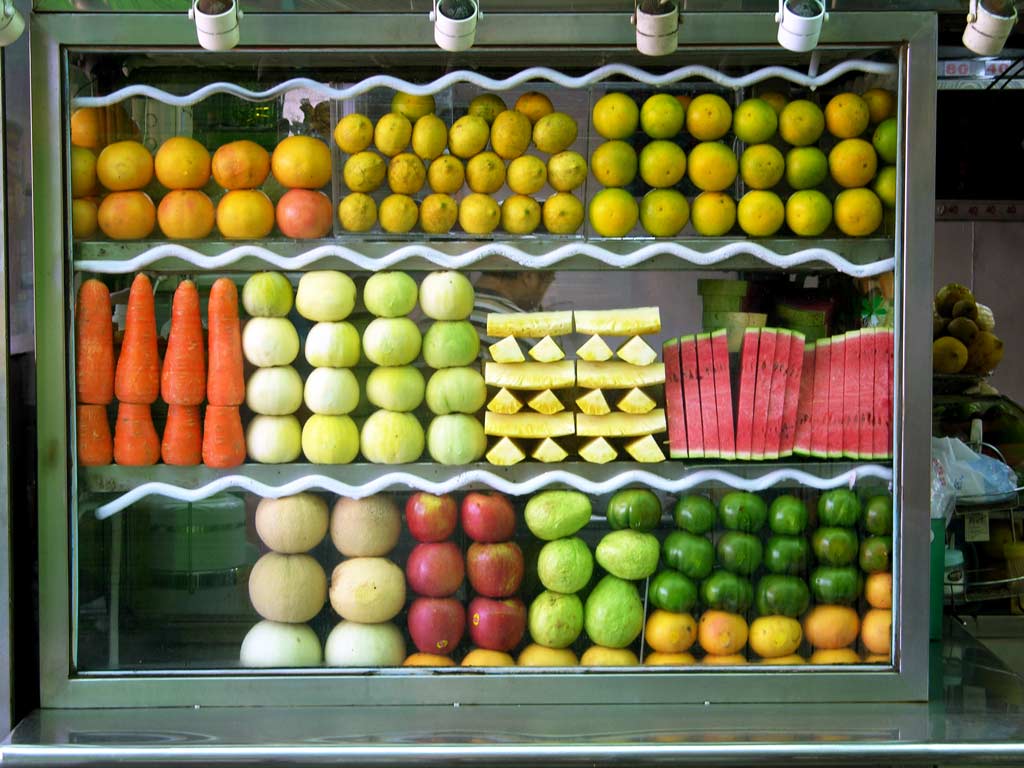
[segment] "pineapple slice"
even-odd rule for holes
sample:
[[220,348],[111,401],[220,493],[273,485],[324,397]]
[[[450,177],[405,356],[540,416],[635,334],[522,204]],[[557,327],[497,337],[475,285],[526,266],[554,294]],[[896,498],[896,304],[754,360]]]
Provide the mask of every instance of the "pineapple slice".
[[529,356],[538,362],[545,363],[557,362],[565,358],[565,353],[554,339],[550,336],[545,336],[542,340],[529,349]]
[[531,454],[532,458],[543,463],[554,463],[562,461],[569,455],[557,442],[550,438],[546,438],[540,442]]
[[633,336],[616,351],[616,356],[622,360],[636,366],[645,366],[657,361],[657,354],[653,348],[640,336]]
[[638,388],[633,388],[617,402],[617,408],[621,411],[630,414],[635,414],[640,415],[648,413],[654,409],[656,405],[656,401]]
[[594,334],[577,350],[576,355],[579,359],[591,362],[603,362],[608,360],[612,357],[613,353],[611,349],[600,335]]
[[606,440],[602,437],[597,437],[580,446],[579,453],[582,458],[589,462],[599,464],[604,464],[613,460],[617,457],[617,453],[613,446]]
[[625,449],[633,459],[641,463],[655,463],[665,461],[665,456],[659,445],[652,435],[646,435],[629,442],[625,445]]
[[567,412],[548,415],[529,413],[507,415],[488,412],[485,414],[484,429],[486,435],[541,439],[547,437],[571,436],[575,431],[575,422],[573,413]]
[[655,363],[645,366],[636,366],[623,362],[613,362],[595,363],[584,361],[576,361],[576,377],[578,386],[585,388],[628,389],[659,384],[663,384],[665,380],[664,363]]
[[575,386],[575,366],[573,361],[561,361],[554,363],[527,363],[506,364],[487,362],[484,368],[485,382],[490,386],[539,391],[546,389],[560,389]]
[[661,328],[660,310],[657,306],[637,308],[610,310],[594,310],[590,311],[580,310],[573,312],[576,333],[589,334],[602,334],[614,336],[629,336],[660,332]]
[[605,415],[611,412],[611,408],[609,406],[602,390],[595,389],[588,392],[587,394],[577,398],[576,403],[580,411],[585,414],[595,416]]
[[518,413],[523,407],[523,403],[513,394],[507,388],[501,388],[497,393],[490,401],[487,406],[487,410],[493,412],[506,415],[512,415]]
[[489,352],[494,362],[501,363],[520,363],[526,360],[519,345],[514,336],[508,336],[499,341],[489,346]]
[[561,401],[549,388],[533,396],[528,402],[529,407],[540,414],[550,415],[561,412],[565,409]]
[[639,415],[616,413],[603,416],[591,416],[584,414],[577,415],[577,434],[586,437],[600,436],[615,437],[634,437],[663,432],[667,429],[664,409],[656,409],[647,414]]
[[511,466],[525,459],[525,454],[521,449],[514,441],[507,437],[503,437],[486,453],[486,458],[489,463],[499,466]]
[[572,332],[572,311],[557,311],[555,312],[520,313],[491,313],[487,315],[486,335],[493,337],[515,336],[521,338],[542,338],[546,336],[566,335]]

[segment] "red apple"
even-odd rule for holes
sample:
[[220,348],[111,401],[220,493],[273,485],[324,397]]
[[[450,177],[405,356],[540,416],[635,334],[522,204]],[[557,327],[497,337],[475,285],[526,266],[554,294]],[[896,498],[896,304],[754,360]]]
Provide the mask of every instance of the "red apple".
[[512,541],[494,543],[472,543],[466,552],[466,570],[470,584],[475,592],[483,596],[497,598],[512,596],[518,591],[523,579],[525,567],[524,558],[520,547]]
[[483,597],[476,597],[469,604],[467,611],[468,631],[472,643],[482,648],[508,652],[517,646],[525,633],[527,614],[526,606],[519,598],[499,600]]
[[465,570],[462,552],[458,545],[451,541],[423,543],[416,545],[409,554],[406,564],[406,577],[409,588],[417,594],[432,597],[447,597],[455,593],[463,582]]
[[419,542],[435,542],[444,541],[454,533],[458,520],[458,508],[454,498],[448,495],[438,496],[423,492],[417,492],[408,499],[405,509],[407,524],[411,535]]
[[455,598],[431,598],[421,597],[414,600],[409,608],[407,617],[409,633],[418,650],[424,653],[433,653],[447,656],[457,648],[465,630],[465,616],[463,605]]
[[509,499],[499,493],[489,493],[471,492],[464,497],[461,508],[461,521],[464,532],[474,541],[485,543],[506,541],[513,538],[516,526],[515,511]]

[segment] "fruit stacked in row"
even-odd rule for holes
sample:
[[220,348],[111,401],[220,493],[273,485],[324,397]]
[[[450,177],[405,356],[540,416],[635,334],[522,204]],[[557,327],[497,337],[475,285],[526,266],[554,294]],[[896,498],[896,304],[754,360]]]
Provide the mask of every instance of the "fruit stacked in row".
[[861,645],[867,654],[866,661],[886,663],[890,660],[893,595],[892,552],[893,513],[891,496],[879,495],[868,498],[864,504],[860,523],[862,531],[858,562],[864,576],[863,597],[868,607],[861,617],[860,630]]
[[986,375],[993,371],[1001,361],[1004,353],[1003,341],[994,334],[995,323],[992,309],[976,301],[972,292],[966,287],[952,282],[940,289],[935,296],[933,312],[933,370],[938,373],[947,374],[961,373]]
[[331,183],[332,174],[330,150],[327,144],[315,137],[294,134],[282,140],[275,148],[271,158],[271,169],[275,179],[287,189],[275,205],[275,219],[280,232],[287,237],[302,239],[326,237],[332,230],[334,212],[330,197],[321,190]]
[[[73,238],[87,238],[94,234],[98,225],[98,209],[100,202],[100,191],[97,174],[97,157],[107,145],[127,140],[138,140],[140,131],[122,104],[107,107],[75,109],[70,118],[71,149],[68,157],[71,180],[71,217]],[[143,217],[152,217],[152,204],[138,200]]]

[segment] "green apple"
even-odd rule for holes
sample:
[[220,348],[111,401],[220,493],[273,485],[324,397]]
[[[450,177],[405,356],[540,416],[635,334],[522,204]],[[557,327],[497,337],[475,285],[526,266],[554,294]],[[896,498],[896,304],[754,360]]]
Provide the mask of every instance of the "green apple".
[[436,462],[446,465],[465,465],[479,460],[486,450],[486,439],[482,423],[473,416],[463,414],[450,414],[435,417],[430,423],[427,434],[427,444],[430,455]]
[[412,366],[398,366],[396,367],[378,367],[371,371],[366,382],[366,395],[370,403],[382,409],[398,412],[409,412],[415,410],[423,402],[425,386],[423,375],[418,369]]
[[302,403],[303,382],[296,370],[290,366],[257,368],[249,378],[245,388],[246,404],[253,413],[272,416],[281,416],[291,414],[298,410]]
[[314,325],[308,332],[305,344],[305,357],[310,364],[315,367],[349,368],[355,366],[359,363],[361,351],[360,336],[355,326],[348,322],[321,322]]
[[470,322],[463,320],[458,321],[437,321],[431,325],[424,337],[422,350],[424,359],[428,366],[437,369],[462,366],[466,366],[478,358],[480,345],[478,332]]
[[472,284],[464,275],[454,271],[442,271],[428,274],[420,285],[419,297],[422,310],[429,317],[436,320],[463,320],[469,317],[475,302],[475,294]]
[[369,416],[363,425],[360,437],[360,447],[363,455],[369,462],[383,464],[397,464],[410,463],[419,459],[423,452],[425,439],[423,429],[416,417],[408,413],[400,413],[384,410],[378,410]]
[[246,361],[258,367],[289,366],[299,354],[299,339],[294,325],[287,318],[254,317],[246,323],[242,333],[242,348]]
[[369,324],[364,332],[362,342],[364,353],[371,362],[379,366],[404,366],[414,361],[420,353],[422,339],[419,329],[411,319],[403,318],[376,318]]
[[313,414],[306,422],[302,429],[301,440],[302,451],[308,461],[314,464],[347,464],[354,460],[359,450],[359,431],[350,416]]
[[371,276],[366,282],[363,292],[363,301],[367,310],[376,316],[390,318],[408,315],[416,306],[418,291],[417,283],[405,272],[379,272]]
[[434,414],[441,415],[452,413],[476,413],[485,405],[487,390],[483,377],[477,369],[470,367],[454,367],[436,371],[430,378],[426,387],[426,402],[428,407]]
[[246,447],[249,458],[257,463],[272,464],[288,463],[296,460],[301,452],[301,440],[302,428],[294,415],[275,416],[257,415],[250,422],[246,431]]
[[349,414],[359,405],[360,391],[358,382],[352,371],[346,368],[334,368],[320,367],[314,369],[306,379],[304,391],[304,401],[309,410],[316,414],[340,416]]
[[295,299],[295,305],[300,315],[315,322],[335,322],[343,320],[351,313],[355,305],[356,287],[351,278],[342,272],[326,270],[307,272],[300,279]]
[[245,283],[242,293],[242,303],[246,313],[252,317],[286,317],[293,306],[293,288],[288,279],[280,273],[274,272],[262,272],[251,276]]

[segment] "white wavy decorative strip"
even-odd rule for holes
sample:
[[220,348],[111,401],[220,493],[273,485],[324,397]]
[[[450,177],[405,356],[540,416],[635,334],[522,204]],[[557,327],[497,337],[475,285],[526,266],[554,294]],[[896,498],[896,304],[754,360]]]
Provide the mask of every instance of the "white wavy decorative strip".
[[635,266],[659,255],[668,254],[698,266],[711,266],[735,256],[749,254],[770,265],[785,269],[817,261],[826,262],[839,272],[856,277],[866,277],[893,271],[896,259],[890,258],[862,265],[855,265],[833,251],[822,248],[809,248],[784,256],[756,242],[734,241],[706,253],[700,252],[676,242],[651,242],[628,254],[614,253],[594,243],[576,242],[561,246],[543,255],[531,255],[508,243],[487,243],[460,255],[446,254],[428,245],[412,244],[401,246],[382,257],[369,257],[345,246],[334,244],[321,246],[296,256],[282,256],[264,247],[250,244],[238,246],[215,256],[204,255],[182,244],[170,243],[156,246],[126,260],[79,260],[75,265],[77,270],[105,274],[120,274],[137,272],[164,258],[178,258],[202,269],[213,270],[228,267],[246,257],[253,257],[279,269],[292,271],[302,269],[322,259],[332,257],[346,262],[361,270],[373,271],[391,268],[407,259],[422,258],[444,269],[465,269],[490,256],[500,256],[526,268],[549,268],[572,256],[586,256],[613,267],[626,268]]
[[264,91],[253,91],[231,83],[213,83],[185,95],[174,95],[148,85],[131,85],[102,97],[77,97],[73,99],[73,107],[103,107],[137,96],[144,96],[172,106],[191,106],[214,94],[231,94],[248,101],[262,101],[272,99],[290,90],[302,88],[315,91],[330,99],[346,99],[366,93],[376,88],[390,88],[415,95],[435,94],[457,83],[470,83],[484,90],[499,91],[511,89],[529,81],[544,80],[568,88],[583,88],[614,76],[620,75],[650,86],[662,86],[693,78],[703,78],[724,87],[741,88],[774,78],[811,88],[823,86],[852,71],[883,75],[896,74],[896,65],[862,60],[847,60],[817,75],[809,75],[786,67],[774,66],[759,69],[739,77],[728,76],[706,66],[689,65],[658,76],[628,65],[609,64],[583,75],[574,77],[546,67],[530,67],[504,79],[494,79],[476,72],[461,70],[449,73],[427,84],[416,84],[388,75],[375,75],[345,88],[337,89],[307,78],[294,78]]
[[875,465],[864,465],[831,478],[824,478],[796,469],[779,469],[755,478],[743,478],[724,470],[716,469],[699,470],[678,479],[670,479],[642,470],[628,470],[602,481],[593,481],[564,470],[549,471],[520,482],[514,482],[486,470],[468,470],[443,481],[431,481],[407,472],[386,473],[365,484],[352,485],[319,474],[310,474],[280,486],[272,486],[243,475],[227,475],[196,489],[184,489],[167,483],[153,482],[142,484],[95,510],[97,519],[107,519],[146,496],[158,495],[186,502],[195,502],[232,488],[242,489],[262,497],[278,498],[310,490],[323,490],[351,498],[362,498],[398,486],[424,491],[437,495],[447,494],[473,484],[483,484],[509,495],[525,495],[555,484],[564,485],[588,494],[599,495],[612,492],[632,483],[675,494],[709,482],[719,482],[738,490],[760,491],[785,481],[794,481],[819,490],[853,485],[859,478],[870,477],[892,482],[891,468]]

